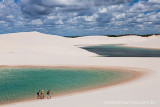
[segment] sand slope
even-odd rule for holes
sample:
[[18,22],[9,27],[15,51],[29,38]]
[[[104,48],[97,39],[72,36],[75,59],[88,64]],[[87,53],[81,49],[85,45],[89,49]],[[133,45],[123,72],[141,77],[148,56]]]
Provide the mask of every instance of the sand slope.
[[[118,37],[116,38],[100,36],[88,37],[70,38],[66,38],[53,35],[48,35],[35,32],[28,33],[22,33],[12,34],[0,35],[0,65],[56,65],[60,66],[64,65],[96,66],[106,67],[106,66],[129,67],[134,67],[148,70],[144,70],[150,73],[136,80],[126,83],[114,86],[96,90],[64,96],[58,97],[48,100],[42,100],[30,101],[8,105],[1,106],[3,107],[36,107],[34,106],[43,107],[45,106],[50,107],[108,107],[152,107],[160,107],[160,95],[159,93],[160,87],[159,83],[160,79],[160,58],[122,58],[100,57],[96,57],[95,58],[96,54],[88,52],[84,50],[79,48],[75,45],[84,45],[107,44],[115,44],[124,43],[129,46],[142,47],[156,48],[160,48],[160,36],[155,36],[146,38],[142,37],[132,36]],[[119,101],[129,102],[127,101],[136,101],[140,103],[144,101],[152,101],[153,104],[112,104],[107,104],[107,101],[116,101],[116,103]]]
[[152,49],[156,48],[154,49],[160,49],[160,44],[159,46],[160,39],[160,35],[158,36],[152,36],[147,39],[149,40],[141,41],[142,42],[131,43],[127,44],[127,46],[136,47],[150,48],[154,48]]
[[[78,48],[75,48],[70,41],[67,40],[67,38],[62,37],[54,35],[49,35],[43,34],[36,32],[29,32],[27,33],[21,33],[4,35],[0,35],[0,49],[1,47],[0,53],[8,54],[12,53],[17,54],[25,54],[23,53],[30,54],[36,54],[55,55],[65,55],[80,56],[78,55],[84,56],[95,55],[87,52]],[[80,53],[84,52],[83,53],[83,54]]]
[[76,47],[71,43],[66,39],[68,38],[61,37],[59,36],[42,34],[37,32],[27,32],[29,33],[24,33],[10,34],[0,35],[0,60],[1,60],[0,64],[3,65],[8,65],[9,63],[14,65],[15,64],[22,64],[20,65],[28,64],[32,64],[32,62],[43,62],[47,64],[46,59],[49,63],[51,59],[52,60],[54,61],[55,58],[59,58],[63,57],[66,58],[70,57],[87,56],[94,56],[97,54],[91,53],[89,52]]

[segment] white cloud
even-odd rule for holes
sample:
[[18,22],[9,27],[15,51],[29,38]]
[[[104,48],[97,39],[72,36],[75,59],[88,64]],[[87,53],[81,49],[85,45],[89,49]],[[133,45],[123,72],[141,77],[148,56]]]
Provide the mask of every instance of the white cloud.
[[34,19],[36,20],[32,20],[31,23],[33,25],[42,25],[43,23],[41,19]]
[[143,28],[145,26],[143,25],[136,25],[139,27]]
[[53,16],[47,16],[48,19],[55,19],[57,17]]
[[[151,12],[151,11],[157,11],[157,10],[160,10],[160,5],[159,4],[157,4],[158,2],[156,2],[156,0],[148,1],[148,2],[140,1],[132,6],[129,10],[130,12],[134,12],[134,13],[141,13],[141,12]],[[160,0],[159,3],[160,3]],[[155,1],[153,2],[153,1]]]
[[103,8],[105,7],[99,9],[99,13],[106,13],[107,12],[107,8]]
[[11,19],[15,17],[13,15],[9,15],[8,14],[7,18]]
[[1,22],[0,20],[0,24],[5,24],[6,22],[2,20]]
[[56,24],[64,24],[62,20],[59,20],[54,23]]
[[115,18],[120,19],[121,18],[125,18],[126,14],[124,13],[116,13],[114,14]]
[[99,15],[95,14],[91,16],[86,16],[82,17],[86,20],[84,21],[96,21],[96,19],[98,16]]
[[139,22],[143,22],[143,19],[141,18],[137,18],[136,21]]
[[160,3],[160,0],[150,0],[147,2],[156,3]]

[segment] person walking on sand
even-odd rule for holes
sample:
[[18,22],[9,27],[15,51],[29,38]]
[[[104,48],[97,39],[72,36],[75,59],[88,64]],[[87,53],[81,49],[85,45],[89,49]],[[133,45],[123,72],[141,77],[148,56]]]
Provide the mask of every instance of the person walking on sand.
[[41,98],[44,99],[44,90],[42,90],[41,93]]
[[37,92],[37,100],[39,98],[41,93],[40,90]]
[[48,99],[51,98],[50,89],[47,91],[47,97]]

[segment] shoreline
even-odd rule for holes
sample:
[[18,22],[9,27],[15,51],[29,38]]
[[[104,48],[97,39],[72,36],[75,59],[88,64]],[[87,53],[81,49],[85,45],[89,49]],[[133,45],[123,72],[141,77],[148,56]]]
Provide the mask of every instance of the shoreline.
[[[53,94],[51,99],[63,96],[67,96],[74,95],[79,93],[83,93],[91,91],[101,90],[99,89],[115,86],[121,84],[127,83],[135,80],[147,74],[148,72],[148,70],[146,69],[137,68],[125,67],[118,67],[106,66],[108,67],[100,66],[63,66],[65,65],[61,66],[46,66],[30,65],[17,65],[13,66],[1,65],[0,68],[25,68],[30,67],[28,68],[32,67],[39,68],[39,67],[46,68],[72,68],[79,69],[77,68],[82,69],[95,69],[99,70],[97,69],[106,70],[117,70],[117,72],[121,71],[122,72],[130,72],[134,73],[133,77],[130,78],[126,80],[124,80],[117,82],[101,86],[89,87],[90,88],[81,89],[74,91],[71,90],[71,92],[65,92],[58,94],[54,95],[53,97]],[[36,95],[35,98],[31,98],[22,100],[19,100],[11,102],[1,103],[0,106],[5,105],[3,106],[8,105],[14,104],[27,102],[38,101],[38,99],[36,99]],[[51,100],[46,98],[44,99],[39,99],[40,100]]]

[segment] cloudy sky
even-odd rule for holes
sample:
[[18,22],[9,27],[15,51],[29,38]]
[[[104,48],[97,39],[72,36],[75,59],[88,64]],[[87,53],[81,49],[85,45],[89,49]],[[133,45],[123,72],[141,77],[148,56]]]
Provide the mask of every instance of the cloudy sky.
[[17,32],[21,32],[36,31],[49,34],[54,34],[64,36],[71,36],[94,35],[109,35],[132,34],[151,34],[160,33],[160,0],[0,0],[0,34],[7,33]]

